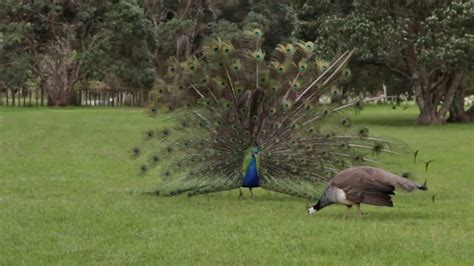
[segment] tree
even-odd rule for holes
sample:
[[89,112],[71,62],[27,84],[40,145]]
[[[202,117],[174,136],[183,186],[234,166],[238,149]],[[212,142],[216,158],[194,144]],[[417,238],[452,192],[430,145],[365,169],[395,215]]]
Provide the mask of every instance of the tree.
[[455,94],[461,85],[466,71],[473,63],[472,57],[474,38],[473,32],[474,18],[474,3],[467,1],[412,1],[402,2],[374,0],[369,2],[352,1],[352,8],[345,8],[351,12],[340,12],[330,15],[325,15],[321,18],[317,30],[319,48],[330,53],[356,46],[359,52],[356,61],[384,67],[401,78],[407,80],[413,89],[420,112],[416,122],[423,124],[440,124],[445,122]]
[[41,85],[48,94],[48,104],[62,106],[70,104],[74,101],[74,85],[82,78],[83,55],[90,46],[91,30],[89,21],[92,9],[88,8],[87,3],[80,5],[75,5],[68,1],[56,4],[47,1],[41,2],[29,1],[21,2],[7,1],[2,4],[2,26],[6,39],[3,46],[4,52],[3,59],[7,61],[7,66],[13,66],[18,63],[18,58],[14,55],[19,55],[35,76],[39,77]]
[[218,38],[234,41],[241,36],[242,31],[247,29],[260,28],[267,33],[264,47],[273,47],[277,44],[285,41],[290,38],[293,27],[293,19],[291,7],[291,1],[272,1],[268,0],[250,1],[241,1],[237,0],[227,1],[222,0],[204,1],[187,0],[176,1],[141,0],[140,4],[143,8],[145,14],[155,27],[156,45],[152,50],[155,58],[155,65],[159,68],[161,62],[171,56],[181,59],[193,54],[200,54],[199,48],[200,44]]
[[13,73],[17,65],[22,62],[26,70],[30,70],[34,78],[40,81],[38,85],[43,87],[48,96],[48,105],[61,106],[74,104],[76,94],[74,88],[81,81],[95,79],[106,81],[118,81],[113,85],[124,84],[129,87],[140,89],[151,86],[154,79],[154,69],[152,59],[149,53],[148,42],[155,40],[151,36],[153,32],[140,7],[133,1],[117,1],[113,3],[105,0],[93,1],[64,1],[5,1],[0,4],[0,25],[4,38],[0,60],[6,69],[0,77],[5,81],[7,73]]

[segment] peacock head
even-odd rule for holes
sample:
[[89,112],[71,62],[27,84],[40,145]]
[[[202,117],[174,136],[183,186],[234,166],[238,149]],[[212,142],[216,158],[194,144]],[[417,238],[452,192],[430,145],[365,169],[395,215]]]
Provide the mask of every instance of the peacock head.
[[251,152],[253,157],[256,157],[260,151],[260,148],[257,146],[255,146],[251,148]]

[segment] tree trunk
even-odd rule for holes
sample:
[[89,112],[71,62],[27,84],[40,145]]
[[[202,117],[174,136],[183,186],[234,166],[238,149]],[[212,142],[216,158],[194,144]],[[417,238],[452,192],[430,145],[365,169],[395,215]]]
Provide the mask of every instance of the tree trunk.
[[[420,83],[415,80],[415,90],[419,92],[417,96],[421,99],[416,101],[420,109],[420,113],[416,121],[419,124],[443,124],[447,122],[446,117],[451,106],[456,93],[459,89],[463,76],[462,72],[451,73],[449,76],[441,76],[435,81],[429,79],[425,72],[421,74],[425,76]],[[437,105],[441,105],[439,109]]]
[[76,105],[79,103],[77,94],[74,90],[75,84],[80,80],[80,76],[82,63],[79,59],[70,60],[76,56],[76,51],[72,49],[67,39],[58,39],[56,42],[51,44],[51,53],[44,55],[42,67],[39,68],[45,81],[44,84],[48,99],[48,106],[61,106]]
[[416,123],[419,124],[425,125],[432,124],[436,124],[438,125],[446,123],[446,119],[440,115],[437,111],[437,106],[432,104],[432,103],[425,100],[424,103],[423,107],[420,108],[420,113],[416,120]]
[[69,106],[76,106],[80,105],[78,103],[79,101],[77,92],[71,89],[71,90],[66,93],[64,93],[60,96],[59,97],[53,94],[52,95],[48,94],[48,106],[58,106],[62,107]]
[[459,122],[474,121],[474,106],[473,106],[467,111],[464,110],[464,89],[461,85],[458,90],[457,90],[455,94],[449,110],[449,117],[447,121],[452,123],[457,122]]

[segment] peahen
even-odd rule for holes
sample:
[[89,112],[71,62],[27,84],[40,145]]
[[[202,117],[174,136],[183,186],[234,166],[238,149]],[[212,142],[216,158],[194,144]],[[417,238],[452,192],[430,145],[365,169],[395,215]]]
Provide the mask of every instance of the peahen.
[[407,192],[412,192],[416,190],[427,190],[426,182],[422,185],[418,184],[412,180],[401,176],[396,175],[378,168],[363,166],[349,168],[343,171],[334,176],[330,181],[327,187],[317,203],[308,209],[308,213],[311,215],[320,210],[332,204],[341,204],[347,206],[348,213],[352,206],[356,206],[357,210],[357,218],[361,217],[360,205],[361,203],[378,206],[384,206],[393,207],[393,203],[391,197],[396,189]]
[[[158,176],[160,181],[155,193],[161,195],[175,195],[186,193],[191,196],[245,187],[251,189],[255,187],[314,200],[320,194],[331,177],[343,170],[355,165],[382,165],[390,162],[395,155],[408,151],[401,143],[370,136],[367,128],[355,128],[342,111],[351,107],[359,110],[365,101],[358,99],[351,101],[343,100],[338,86],[349,81],[351,73],[347,65],[355,50],[343,52],[330,62],[315,56],[316,43],[310,42],[279,44],[270,58],[261,47],[264,34],[258,29],[250,31],[246,31],[238,43],[216,39],[204,45],[198,54],[179,61],[173,57],[168,60],[166,69],[152,91],[148,113],[154,117],[161,117],[158,128],[144,132],[142,143],[130,151],[133,158],[144,158],[139,168],[140,174]],[[320,104],[320,98],[325,95],[332,95],[332,103]]]

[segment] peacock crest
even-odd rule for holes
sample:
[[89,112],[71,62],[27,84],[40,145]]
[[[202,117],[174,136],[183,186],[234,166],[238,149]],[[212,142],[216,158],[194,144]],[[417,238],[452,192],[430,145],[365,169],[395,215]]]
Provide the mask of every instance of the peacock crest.
[[348,108],[362,108],[363,101],[320,103],[321,95],[331,94],[338,86],[351,78],[348,61],[355,51],[346,51],[330,61],[316,57],[316,46],[312,41],[278,45],[270,56],[261,47],[264,38],[261,29],[245,31],[239,43],[216,39],[204,45],[199,55],[180,61],[173,57],[169,59],[154,87],[148,112],[150,116],[168,118],[161,128],[145,131],[141,145],[131,149],[131,157],[141,160],[140,173],[159,177],[158,193],[164,195],[175,195],[183,193],[194,195],[234,189],[243,186],[243,180],[257,176],[260,188],[310,199],[317,196],[331,177],[343,170],[356,165],[379,165],[387,162],[386,158],[401,152],[398,145],[391,141],[370,136],[367,128],[355,128],[342,111]]

